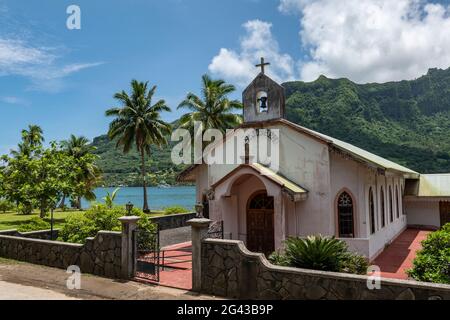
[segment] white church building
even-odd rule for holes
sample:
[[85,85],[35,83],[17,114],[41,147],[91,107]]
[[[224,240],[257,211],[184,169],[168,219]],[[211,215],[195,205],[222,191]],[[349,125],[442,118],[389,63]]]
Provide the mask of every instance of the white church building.
[[[424,175],[345,142],[298,125],[285,119],[285,89],[266,76],[263,69],[243,93],[243,109],[244,124],[239,128],[278,130],[279,158],[279,168],[276,172],[261,164],[248,159],[240,164],[202,164],[192,165],[180,174],[179,180],[195,182],[198,202],[205,203],[205,214],[213,221],[223,221],[225,238],[242,240],[249,250],[268,254],[282,247],[283,241],[289,237],[302,237],[318,234],[335,237],[344,240],[351,249],[373,260],[400,234],[407,228],[436,229],[450,221],[450,174]],[[234,138],[232,133],[226,136],[224,140]]]

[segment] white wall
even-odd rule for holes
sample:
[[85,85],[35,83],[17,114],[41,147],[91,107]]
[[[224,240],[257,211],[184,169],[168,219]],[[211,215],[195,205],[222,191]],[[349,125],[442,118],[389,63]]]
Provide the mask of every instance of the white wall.
[[408,225],[413,225],[433,227],[440,228],[440,215],[439,200],[418,200],[412,199],[410,200],[405,200],[405,208],[407,216],[407,221]]

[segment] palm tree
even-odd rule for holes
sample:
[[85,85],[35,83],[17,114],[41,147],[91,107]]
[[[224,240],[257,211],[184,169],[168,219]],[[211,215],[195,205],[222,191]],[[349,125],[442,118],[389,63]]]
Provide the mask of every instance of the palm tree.
[[90,144],[90,142],[86,137],[82,136],[78,137],[72,134],[69,139],[70,140],[65,140],[61,142],[61,145],[66,152],[70,155],[76,158],[80,158],[87,154],[92,152],[96,150],[96,148]]
[[[83,195],[87,200],[92,201],[96,199],[96,196],[93,189],[100,179],[101,175],[100,169],[98,167],[91,159],[84,159],[87,161],[82,161],[86,155],[91,154],[96,150],[96,147],[92,146],[87,138],[83,136],[78,137],[72,134],[69,139],[61,142],[61,146],[66,153],[74,158],[78,162],[81,167],[81,172],[79,179],[83,181],[85,186],[85,190],[83,190]],[[81,209],[81,196],[79,193],[76,198],[76,204],[78,209]],[[65,204],[65,199],[67,195],[64,193],[59,207],[63,209]]]
[[117,139],[116,147],[122,146],[124,153],[129,153],[134,143],[141,158],[141,171],[143,182],[143,191],[144,197],[143,212],[149,212],[146,184],[145,154],[150,155],[150,149],[151,145],[155,145],[159,147],[167,143],[167,136],[171,131],[171,126],[162,120],[160,113],[163,111],[171,111],[164,100],[160,100],[152,106],[152,99],[157,87],[155,85],[148,91],[148,82],[140,82],[132,79],[131,84],[132,89],[130,95],[123,91],[116,93],[113,97],[123,106],[119,107],[114,107],[106,111],[106,116],[112,116],[116,118],[110,123],[108,134],[110,139]]
[[41,146],[44,141],[43,132],[42,128],[37,125],[29,125],[28,129],[23,129],[21,133],[22,137],[22,142],[18,144],[18,150],[12,150],[11,153],[16,158],[21,155],[31,156],[38,146]]
[[223,134],[228,129],[233,128],[242,123],[242,116],[232,113],[232,111],[242,109],[242,105],[240,101],[236,100],[229,100],[227,96],[235,91],[235,87],[222,80],[213,80],[206,74],[202,76],[202,98],[192,93],[188,93],[185,99],[179,104],[178,108],[188,108],[191,112],[185,114],[179,119],[180,128],[188,129],[193,135],[194,126],[194,122],[202,122],[203,131],[209,129],[219,129]]

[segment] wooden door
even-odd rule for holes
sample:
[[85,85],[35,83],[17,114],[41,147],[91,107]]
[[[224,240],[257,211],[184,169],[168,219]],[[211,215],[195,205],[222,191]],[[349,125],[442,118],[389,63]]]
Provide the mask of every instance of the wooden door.
[[448,223],[450,223],[450,202],[446,202],[442,201],[440,203],[440,219],[441,227]]
[[267,255],[271,254],[274,250],[274,212],[273,197],[269,197],[266,192],[258,192],[251,197],[248,203],[247,210],[247,247],[250,251],[263,253]]

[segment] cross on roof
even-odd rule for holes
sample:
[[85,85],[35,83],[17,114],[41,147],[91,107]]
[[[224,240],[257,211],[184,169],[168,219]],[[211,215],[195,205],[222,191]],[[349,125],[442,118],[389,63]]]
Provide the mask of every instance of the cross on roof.
[[259,67],[261,67],[261,73],[264,74],[265,72],[265,66],[267,66],[271,64],[269,63],[265,63],[265,61],[263,57],[261,57],[261,63],[254,66]]

